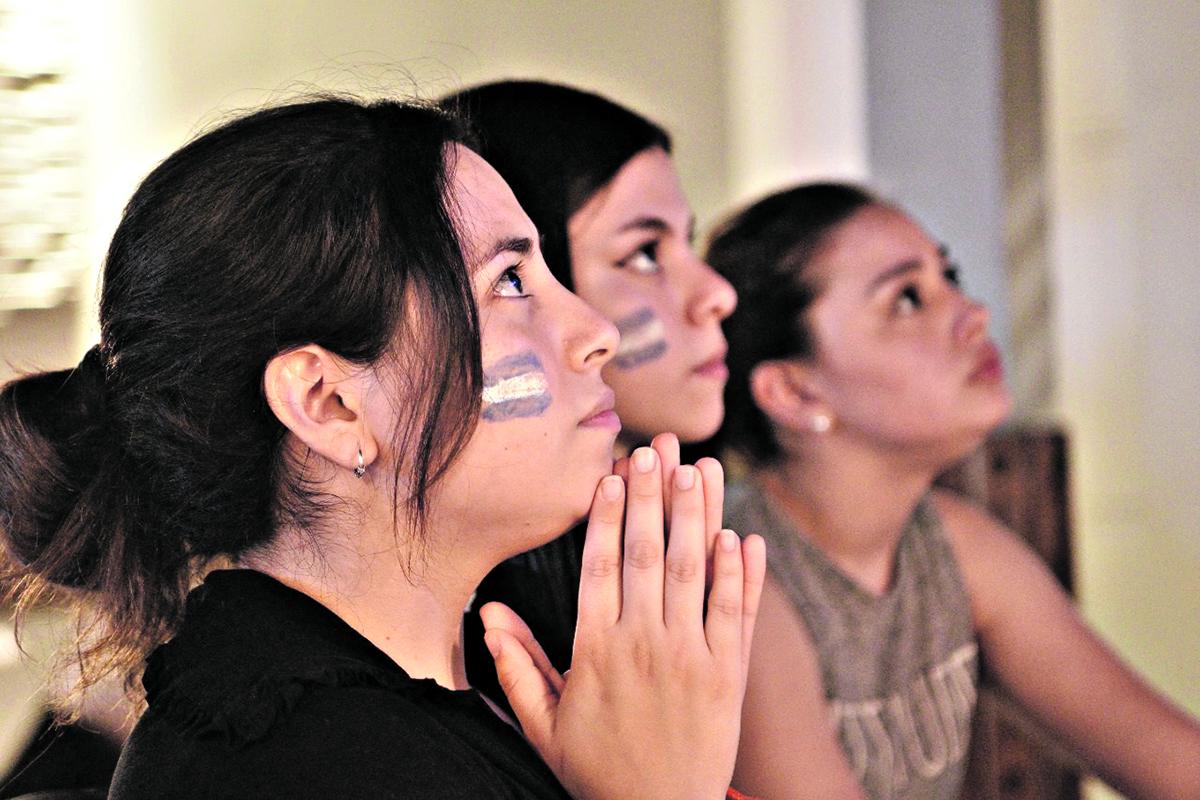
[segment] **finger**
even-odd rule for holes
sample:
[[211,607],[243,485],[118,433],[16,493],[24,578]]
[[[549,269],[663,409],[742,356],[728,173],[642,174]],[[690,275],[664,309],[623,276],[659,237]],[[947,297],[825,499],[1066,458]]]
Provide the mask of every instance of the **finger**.
[[621,612],[621,539],[625,489],[623,480],[616,476],[605,476],[597,487],[588,521],[581,563],[576,643],[585,633],[604,632],[619,619]]
[[671,506],[673,501],[671,489],[674,471],[680,465],[680,444],[677,436],[672,433],[660,433],[651,442],[651,447],[657,452],[660,461],[663,484],[664,512],[664,518],[668,523],[671,519]]
[[696,467],[700,471],[703,483],[705,510],[705,528],[707,532],[706,542],[710,551],[714,539],[723,526],[723,508],[725,488],[724,471],[722,465],[716,458],[705,457],[696,462]]
[[528,740],[540,752],[545,752],[551,740],[559,699],[520,642],[507,631],[498,628],[485,631],[485,642],[494,660],[500,685]]
[[500,602],[491,602],[484,605],[479,611],[485,630],[501,630],[515,638],[530,656],[534,664],[557,695],[561,694],[565,682],[563,677],[552,664],[526,623],[516,612]]
[[677,466],[672,484],[673,501],[671,515],[670,534],[665,561],[664,618],[668,627],[686,630],[688,625],[699,634],[703,617],[705,574],[706,570],[704,492],[699,469],[689,465]]
[[742,553],[744,584],[743,596],[742,657],[744,669],[748,667],[752,643],[766,572],[766,545],[762,537],[757,535],[746,536],[742,543]]
[[695,463],[703,478],[705,513],[706,586],[711,586],[713,549],[716,537],[723,525],[723,508],[725,483],[723,467],[717,459],[706,456]]
[[662,486],[660,466],[656,451],[649,447],[639,447],[632,455],[626,507],[621,620],[662,625],[663,615],[663,565],[664,547]]
[[614,463],[612,474],[619,476],[627,485],[629,477],[629,459],[628,456],[617,459]]
[[742,637],[744,580],[743,576],[742,553],[736,533],[724,528],[717,536],[714,558],[714,573],[713,584],[709,594],[705,633],[710,650],[719,661],[738,660],[739,666],[742,655]]

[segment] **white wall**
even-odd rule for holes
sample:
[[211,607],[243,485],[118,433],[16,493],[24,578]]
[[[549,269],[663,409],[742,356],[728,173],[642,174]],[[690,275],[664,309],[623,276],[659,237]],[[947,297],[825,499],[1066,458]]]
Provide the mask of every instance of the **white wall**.
[[1072,431],[1079,587],[1086,615],[1129,661],[1193,713],[1200,714],[1200,405],[1200,137],[1200,61],[1200,4],[1122,0],[1048,0],[1045,9],[1055,275],[1057,280],[1059,410]]
[[725,197],[723,85],[718,1],[669,0],[648,4],[630,0],[572,4],[568,12],[555,0],[529,0],[521,3],[481,0],[456,5],[439,0],[345,0],[341,2],[284,3],[267,0],[216,0],[202,4],[180,4],[149,0],[113,0],[99,5],[80,1],[88,30],[85,72],[93,78],[90,87],[95,199],[93,260],[97,263],[123,203],[141,176],[188,137],[230,111],[316,88],[337,88],[376,94],[397,92],[432,97],[478,82],[503,77],[544,77],[600,90],[660,121],[674,136],[679,169],[702,223],[719,211]]

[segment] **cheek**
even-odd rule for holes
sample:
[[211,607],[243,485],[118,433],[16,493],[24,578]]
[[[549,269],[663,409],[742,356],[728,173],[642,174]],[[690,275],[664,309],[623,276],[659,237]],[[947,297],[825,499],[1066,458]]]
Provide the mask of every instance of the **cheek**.
[[548,378],[542,363],[537,354],[531,350],[525,350],[499,359],[484,366],[481,420],[485,423],[498,423],[519,419],[542,416],[550,407],[553,401]]
[[666,355],[668,348],[667,331],[662,319],[651,306],[644,306],[613,321],[620,334],[620,342],[611,366],[617,371],[630,371],[659,360]]

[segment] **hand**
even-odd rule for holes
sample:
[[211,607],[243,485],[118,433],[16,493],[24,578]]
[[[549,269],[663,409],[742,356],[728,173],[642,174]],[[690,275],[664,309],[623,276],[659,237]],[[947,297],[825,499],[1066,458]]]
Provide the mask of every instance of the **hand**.
[[713,580],[705,616],[706,485],[699,467],[684,466],[673,468],[669,545],[664,539],[663,462],[655,448],[640,448],[631,459],[627,496],[621,476],[607,476],[598,487],[588,524],[572,670],[564,679],[550,665],[526,627],[508,607],[493,602],[482,609],[486,641],[495,658],[501,684],[529,740],[573,796],[583,798],[718,798],[726,796],[736,754],[749,650],[765,569],[765,547],[758,536],[741,542],[731,530],[719,532],[713,558]]
[[[703,477],[705,511],[706,587],[711,586],[713,548],[717,535],[722,528],[723,516],[724,482],[723,468],[716,458],[706,457],[697,461],[695,465]],[[664,513],[667,520],[671,519],[672,490],[671,485],[675,469],[680,465],[680,444],[676,434],[662,432],[651,441],[650,446],[659,456],[663,481]],[[614,463],[614,472],[628,482],[629,474],[629,457],[622,457]]]

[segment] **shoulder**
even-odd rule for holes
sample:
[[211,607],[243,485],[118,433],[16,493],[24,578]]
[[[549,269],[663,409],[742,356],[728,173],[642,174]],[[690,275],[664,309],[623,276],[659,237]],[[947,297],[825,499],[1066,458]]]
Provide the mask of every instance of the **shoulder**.
[[469,740],[443,722],[428,703],[398,693],[372,687],[316,686],[294,701],[295,705],[263,738],[247,742],[183,730],[173,721],[155,717],[141,722],[122,760],[114,786],[114,798],[170,796],[185,798],[255,797],[274,798],[344,798],[500,797],[504,780]]
[[982,629],[993,623],[998,616],[1010,616],[1015,607],[1012,601],[1015,593],[1049,592],[1057,586],[1044,563],[1023,540],[1002,522],[977,505],[950,490],[935,489],[931,494],[931,501],[939,516],[966,583],[977,628]]
[[930,494],[930,502],[940,521],[942,528],[964,571],[982,560],[996,566],[993,559],[1024,559],[1029,552],[1027,546],[1004,523],[970,500],[950,490],[934,489]]

